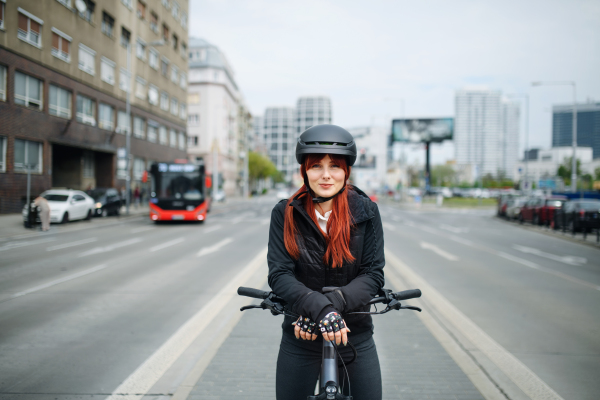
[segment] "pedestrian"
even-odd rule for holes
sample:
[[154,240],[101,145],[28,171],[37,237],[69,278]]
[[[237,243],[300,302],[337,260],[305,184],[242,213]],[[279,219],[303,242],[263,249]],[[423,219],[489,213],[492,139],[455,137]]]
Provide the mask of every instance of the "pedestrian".
[[48,231],[50,228],[50,207],[48,202],[43,196],[39,196],[34,200],[34,204],[39,210],[39,215],[41,223],[41,227],[42,231]]
[[[343,315],[351,311],[367,311],[371,308],[367,304],[384,285],[384,260],[382,224],[377,205],[361,190],[347,183],[357,153],[353,137],[347,130],[334,125],[317,125],[308,129],[299,137],[296,147],[296,156],[304,184],[290,199],[280,201],[272,210],[268,249],[269,284],[274,293],[283,298],[299,318],[285,317],[276,370],[276,399],[281,400],[305,400],[309,395],[313,395],[322,359],[322,340],[335,341],[344,360],[349,362],[353,353],[347,344],[351,341],[358,353],[358,359],[347,367],[353,397],[358,400],[378,400],[382,399],[380,366],[373,336],[374,327],[370,315]],[[337,287],[334,291],[323,293],[323,287]],[[344,394],[348,395],[349,385],[345,385]]]
[[140,203],[140,190],[138,186],[136,186],[134,190],[134,194],[133,195],[135,203],[136,210],[139,207]]

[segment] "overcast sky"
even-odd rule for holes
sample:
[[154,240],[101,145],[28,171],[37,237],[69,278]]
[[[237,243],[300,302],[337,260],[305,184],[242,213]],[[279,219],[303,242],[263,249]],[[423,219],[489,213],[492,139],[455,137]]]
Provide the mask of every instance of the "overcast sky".
[[[500,90],[505,94],[528,93],[530,97],[529,147],[551,147],[551,105],[572,102],[571,87],[565,86],[531,88],[531,81],[576,80],[579,102],[590,99],[600,102],[600,0],[593,0],[413,1],[403,0],[337,1],[315,0],[293,1],[271,0],[190,0],[190,36],[204,38],[224,52],[235,73],[236,80],[253,114],[261,115],[268,106],[294,106],[297,98],[302,95],[323,94],[331,97],[333,105],[333,122],[344,127],[378,124],[388,126],[391,118],[401,116],[403,99],[405,116],[454,116],[454,94],[457,89],[475,85]],[[453,158],[452,144],[434,150],[433,163]],[[521,134],[521,151],[526,140]]]

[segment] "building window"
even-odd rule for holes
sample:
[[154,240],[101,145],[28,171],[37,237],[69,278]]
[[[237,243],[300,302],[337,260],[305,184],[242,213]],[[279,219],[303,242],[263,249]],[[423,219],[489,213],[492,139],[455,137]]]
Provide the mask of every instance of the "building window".
[[131,132],[131,125],[130,116],[124,111],[118,111],[117,126],[117,132],[123,134],[127,134],[128,136]]
[[146,18],[146,4],[145,4],[139,0],[137,2],[137,15],[139,19],[145,20]]
[[179,4],[175,1],[173,1],[172,8],[172,15],[177,21],[179,18],[179,13],[180,9]]
[[137,180],[141,180],[142,179],[145,168],[145,163],[143,159],[135,157],[133,161],[133,179]]
[[158,33],[158,17],[156,13],[152,12],[150,14],[150,28],[153,32]]
[[18,30],[17,34],[18,38],[24,41],[37,47],[41,47],[41,27],[43,24],[43,20],[40,19],[19,7],[18,9],[19,13],[18,18]]
[[32,77],[16,71],[15,76],[15,103],[40,110],[42,109],[42,91],[43,85],[41,80]]
[[169,107],[169,97],[167,93],[165,92],[161,92],[160,101],[160,108],[163,110],[168,111]]
[[68,119],[72,118],[71,117],[71,96],[71,92],[56,86],[50,84],[49,99],[49,114]]
[[120,78],[119,85],[120,89],[128,93],[130,85],[129,75],[129,71],[121,67],[120,72]]
[[171,101],[171,109],[170,107],[171,114],[176,115],[178,115],[179,108],[179,104],[177,99],[176,98],[172,98]]
[[79,69],[91,75],[95,75],[95,56],[96,52],[90,48],[80,43],[79,46]]
[[178,83],[179,77],[179,71],[178,69],[174,64],[171,69],[171,81],[174,83]]
[[146,43],[140,39],[138,38],[136,42],[136,55],[138,59],[143,60],[145,61],[146,57]]
[[169,61],[165,56],[161,57],[161,74],[166,77],[168,72],[168,69]]
[[114,129],[114,108],[111,106],[106,104],[100,103],[99,106],[99,117],[98,126],[102,129],[113,131]]
[[185,90],[187,87],[187,76],[186,74],[182,72],[180,75],[180,79],[179,84],[181,88]]
[[167,131],[166,127],[162,126],[160,126],[158,130],[159,130],[159,143],[163,145],[166,145],[168,140],[167,135]]
[[95,114],[95,101],[87,97],[78,94],[77,99],[77,110],[76,117],[77,121],[86,124],[94,126],[96,125]]
[[132,0],[121,0],[122,2],[127,8],[131,9],[133,8],[132,5]]
[[82,13],[78,11],[79,16],[85,20],[91,23],[92,21],[93,15],[95,8],[95,3],[91,0],[83,0],[86,6],[86,10]]
[[127,48],[129,46],[131,38],[131,32],[127,29],[124,27],[122,27],[121,40],[121,44],[122,46]]
[[157,129],[155,125],[152,124],[156,124],[153,121],[149,120],[148,122],[148,126],[147,139],[149,142],[156,143],[157,139]]
[[171,129],[169,133],[169,143],[170,147],[177,147],[177,135],[175,131],[176,130]]
[[115,66],[116,66],[115,62],[104,57],[101,57],[101,80],[110,84],[114,86],[115,80]]
[[178,36],[174,34],[173,35],[173,47],[176,52],[178,49],[178,43],[179,45]]
[[162,32],[163,40],[166,42],[168,42],[169,38],[169,27],[165,24],[163,22],[162,28]]
[[159,64],[159,54],[156,50],[151,48],[149,51],[149,64],[153,69],[158,70]]
[[133,132],[135,137],[140,138],[144,138],[144,131],[145,133],[144,126],[144,119],[140,117],[136,116],[134,116],[134,125]]
[[187,27],[187,14],[184,12],[182,12],[181,15],[181,25],[185,30]]
[[5,29],[4,23],[5,7],[5,3],[4,5],[5,0],[0,0],[0,29]]
[[187,115],[186,105],[182,103],[180,105],[179,115],[181,119],[185,120]]
[[159,98],[158,89],[156,86],[152,85],[149,86],[148,95],[148,100],[151,105],[158,105]]
[[190,104],[199,104],[200,102],[200,94],[198,93],[189,93],[188,95],[188,99],[187,103]]
[[138,76],[137,78],[136,76],[136,87],[135,94],[137,98],[144,99],[146,96],[146,80]]
[[6,163],[7,143],[7,137],[1,136],[0,137],[0,172],[6,172]]
[[169,0],[161,0],[162,5],[167,9],[169,9],[170,5],[169,4]]
[[53,27],[52,30],[52,47],[51,51],[52,55],[66,62],[70,62],[70,46],[72,39],[70,36]]
[[0,100],[5,101],[6,101],[6,86],[7,68],[4,66],[0,65]]
[[87,150],[83,152],[83,177],[88,178],[94,178],[95,176],[95,157],[93,151],[91,151]]
[[103,12],[103,16],[101,26],[101,31],[106,35],[112,38],[113,37],[114,27],[114,18],[105,12]]
[[185,146],[186,142],[185,133],[183,132],[179,132],[178,137],[179,135],[179,147],[181,150],[185,150]]
[[188,147],[197,146],[198,146],[199,141],[197,136],[194,137],[188,136]]
[[42,159],[43,143],[19,139],[15,139],[14,146],[14,168],[15,172],[27,172],[28,170],[35,173],[42,173]]
[[197,114],[190,114],[188,117],[188,125],[193,126],[195,126],[199,124],[199,115]]
[[181,47],[181,56],[185,59],[187,56],[187,46],[185,42],[182,42]]

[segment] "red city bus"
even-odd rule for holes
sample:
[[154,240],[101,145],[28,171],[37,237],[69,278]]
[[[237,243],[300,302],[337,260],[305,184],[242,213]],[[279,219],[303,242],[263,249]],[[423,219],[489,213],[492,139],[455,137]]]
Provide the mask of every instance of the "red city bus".
[[150,197],[150,218],[154,221],[205,221],[208,205],[206,191],[204,165],[181,163],[153,163],[150,169],[151,184]]

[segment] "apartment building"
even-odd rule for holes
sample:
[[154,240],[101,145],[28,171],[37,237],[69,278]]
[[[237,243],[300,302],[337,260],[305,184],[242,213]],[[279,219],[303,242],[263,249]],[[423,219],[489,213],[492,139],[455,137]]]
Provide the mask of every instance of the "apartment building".
[[[0,213],[19,212],[27,189],[27,172],[31,172],[31,192],[33,196],[51,187],[66,187],[80,189],[99,187],[124,187],[127,178],[131,179],[133,187],[139,185],[144,171],[152,161],[169,161],[186,157],[186,145],[188,49],[188,0],[182,0],[8,0],[0,0]],[[131,135],[131,150],[127,164],[126,135]],[[131,109],[128,115],[126,103],[129,96]]]

